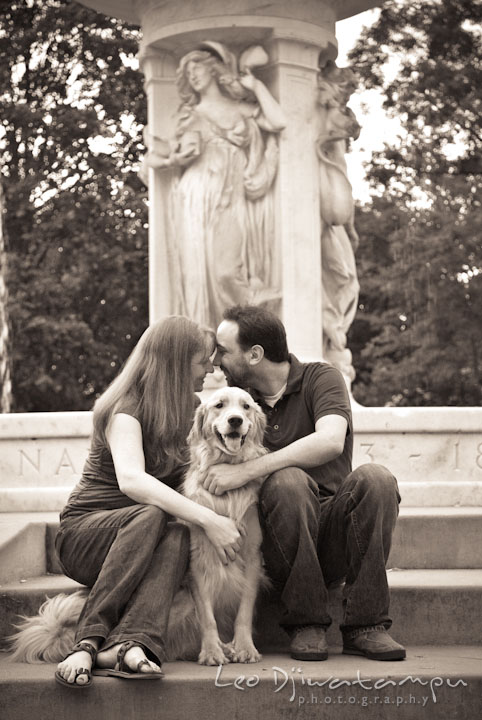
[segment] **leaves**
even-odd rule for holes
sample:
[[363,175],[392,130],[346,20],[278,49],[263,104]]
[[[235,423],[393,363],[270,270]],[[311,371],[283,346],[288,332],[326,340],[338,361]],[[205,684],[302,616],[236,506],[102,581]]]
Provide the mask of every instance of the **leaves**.
[[349,336],[358,374],[354,388],[355,397],[365,405],[476,405],[482,403],[482,208],[482,166],[479,149],[482,132],[481,100],[482,96],[482,5],[474,0],[394,0],[384,3],[377,23],[365,31],[350,56],[366,87],[379,87],[384,91],[386,112],[403,120],[404,133],[396,144],[374,154],[367,170],[374,193],[372,204],[360,210],[357,220],[362,241],[357,259],[361,286],[360,309]]
[[[142,76],[122,61],[122,57],[132,58],[137,51],[139,30],[66,0],[15,2],[0,10],[1,97],[3,110],[0,131],[0,154],[6,206],[5,225],[8,260],[9,315],[11,320],[14,407],[15,411],[89,409],[95,399],[115,375],[147,324],[147,211],[145,191],[136,173],[143,146],[140,131],[146,112]],[[133,116],[138,121],[125,131],[124,116]],[[92,147],[91,138],[102,139]]]

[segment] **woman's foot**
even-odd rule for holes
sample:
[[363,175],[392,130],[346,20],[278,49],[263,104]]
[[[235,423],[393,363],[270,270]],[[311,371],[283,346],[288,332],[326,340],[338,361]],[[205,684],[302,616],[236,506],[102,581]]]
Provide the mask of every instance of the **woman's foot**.
[[[81,641],[74,648],[74,652],[57,665],[56,679],[68,684],[87,685],[90,680],[90,674],[98,644],[96,639],[90,638]],[[81,644],[90,646],[91,650],[90,652],[86,649],[81,649]]]
[[[136,644],[129,648],[123,656],[123,662],[126,667],[134,673],[151,673],[155,672],[162,675],[162,670],[158,665],[147,658],[142,647]],[[118,654],[124,643],[120,643],[98,653],[96,661],[96,666],[100,668],[114,669],[118,662]]]

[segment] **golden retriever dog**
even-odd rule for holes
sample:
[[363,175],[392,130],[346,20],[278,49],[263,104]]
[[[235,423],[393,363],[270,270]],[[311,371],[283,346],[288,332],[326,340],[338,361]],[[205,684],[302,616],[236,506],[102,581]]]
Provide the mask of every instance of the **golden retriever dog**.
[[[183,585],[174,599],[170,613],[166,651],[167,660],[198,658],[199,664],[218,665],[234,662],[250,663],[259,661],[261,657],[253,643],[252,632],[254,608],[259,587],[268,583],[263,570],[260,548],[262,536],[258,518],[257,499],[263,477],[220,495],[215,495],[204,489],[202,484],[208,470],[213,464],[226,463],[237,464],[266,454],[262,442],[266,421],[261,409],[247,392],[238,388],[225,387],[218,390],[204,403],[197,408],[192,429],[188,439],[191,462],[180,492],[192,500],[234,520],[243,535],[242,546],[234,559],[224,566],[203,530],[191,525],[191,559],[188,574]],[[18,632],[12,637],[13,661],[30,662],[57,662],[63,659],[74,643],[75,626],[89,590],[82,590],[71,595],[59,595],[45,602],[35,617],[25,619],[17,626]]]

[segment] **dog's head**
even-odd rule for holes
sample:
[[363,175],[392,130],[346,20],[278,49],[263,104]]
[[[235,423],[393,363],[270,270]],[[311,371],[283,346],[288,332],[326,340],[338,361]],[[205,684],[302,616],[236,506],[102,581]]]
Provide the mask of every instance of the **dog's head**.
[[264,413],[248,392],[236,387],[226,387],[215,391],[208,401],[199,406],[196,412],[193,426],[189,438],[191,446],[199,444],[203,440],[211,443],[224,453],[234,456],[240,453],[247,439],[261,447],[266,423]]

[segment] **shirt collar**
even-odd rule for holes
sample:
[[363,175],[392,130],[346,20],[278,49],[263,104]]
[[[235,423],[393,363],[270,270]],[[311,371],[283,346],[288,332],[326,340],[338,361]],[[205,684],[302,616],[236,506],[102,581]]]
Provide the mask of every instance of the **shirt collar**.
[[292,354],[290,352],[289,359],[290,365],[290,369],[287,382],[287,386],[284,395],[299,391],[301,389],[303,376],[305,368],[303,364]]
[[[286,388],[283,397],[287,395],[298,391],[301,389],[303,376],[305,370],[304,366],[294,355],[290,353],[289,356],[290,369],[288,375]],[[252,389],[251,393],[254,399],[258,402],[263,401],[263,396],[257,389]]]

